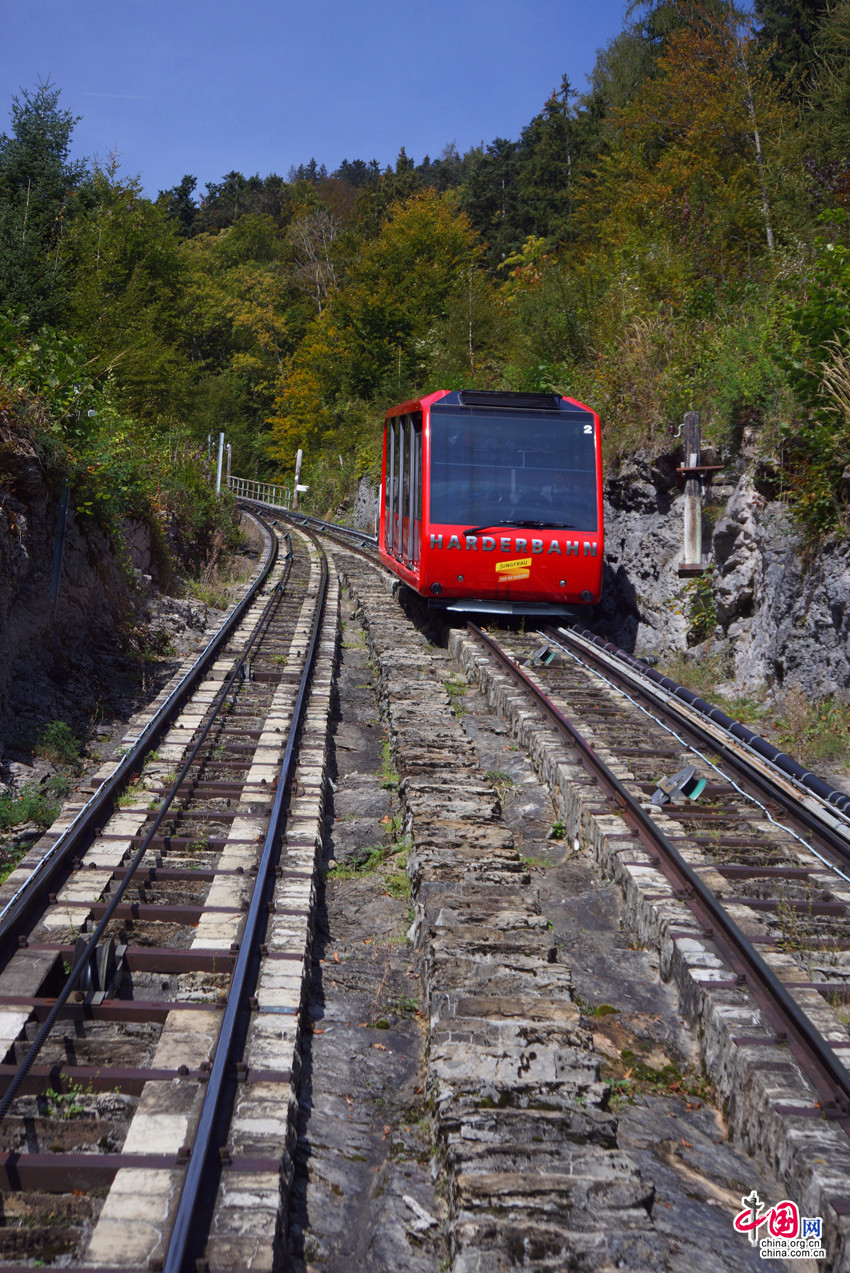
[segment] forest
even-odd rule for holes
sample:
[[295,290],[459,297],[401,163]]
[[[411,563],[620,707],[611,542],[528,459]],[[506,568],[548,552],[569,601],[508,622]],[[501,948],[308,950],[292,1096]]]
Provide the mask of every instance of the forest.
[[12,100],[10,133],[0,136],[0,410],[12,412],[44,454],[69,477],[77,510],[111,524],[129,513],[155,521],[182,504],[187,536],[211,511],[207,437],[225,431],[239,476],[285,479],[303,447],[311,511],[339,510],[360,477],[379,472],[382,417],[387,405],[436,388],[477,387],[559,391],[591,405],[602,418],[607,464],[636,449],[669,447],[685,410],[699,411],[706,440],[727,457],[745,449],[812,542],[850,527],[850,0],[757,0],[751,14],[717,0],[635,0],[618,35],[599,51],[588,85],[541,85],[541,109],[515,139],[495,138],[460,155],[453,143],[418,163],[402,149],[392,167],[357,157],[329,172],[319,156],[281,175],[247,176],[235,169],[201,191],[190,174],[152,200],[116,165],[70,159],[75,119],[55,85],[40,83]]

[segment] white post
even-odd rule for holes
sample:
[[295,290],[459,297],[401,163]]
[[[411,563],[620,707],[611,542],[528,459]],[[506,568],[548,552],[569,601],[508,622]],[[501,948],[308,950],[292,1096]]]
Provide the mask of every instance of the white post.
[[[698,475],[688,477],[686,473],[684,488],[684,565],[700,566],[702,562],[701,485]],[[700,465],[701,442],[700,437],[700,415],[694,412],[687,412],[684,418],[684,468],[693,469]]]
[[298,488],[300,480],[300,476],[303,456],[303,451],[299,448],[297,452],[293,496],[292,506],[293,510],[297,510],[298,506]]
[[230,487],[232,450],[231,444],[227,443],[226,446],[227,458],[226,469],[227,485]]
[[222,431],[219,436],[216,485],[216,493],[219,494],[221,489],[222,465],[223,461],[224,435]]

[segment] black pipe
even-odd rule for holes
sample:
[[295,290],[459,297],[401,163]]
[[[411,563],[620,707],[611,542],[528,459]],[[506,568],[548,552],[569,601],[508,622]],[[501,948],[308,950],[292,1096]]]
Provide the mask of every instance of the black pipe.
[[845,813],[850,812],[850,796],[835,789],[738,721],[730,717],[719,708],[669,678],[657,672],[643,661],[629,654],[610,642],[586,629],[572,628],[576,634],[624,662],[723,728],[782,771],[799,782],[829,804]]

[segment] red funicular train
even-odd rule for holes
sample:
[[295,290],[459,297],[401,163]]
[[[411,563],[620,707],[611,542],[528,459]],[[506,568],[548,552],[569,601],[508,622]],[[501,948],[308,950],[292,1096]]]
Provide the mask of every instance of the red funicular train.
[[580,403],[556,395],[462,390],[442,391],[392,408],[386,416],[379,521],[379,546],[382,559],[406,584],[428,599],[434,608],[520,614],[564,612],[599,600],[603,561],[602,485],[599,416]]

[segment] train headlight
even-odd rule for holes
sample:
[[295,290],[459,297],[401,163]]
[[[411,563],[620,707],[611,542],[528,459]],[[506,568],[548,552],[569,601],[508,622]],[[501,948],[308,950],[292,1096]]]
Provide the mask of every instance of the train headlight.
[[593,594],[588,590],[583,590],[580,595],[580,600],[584,603],[591,603],[593,600]]
[[442,590],[442,586],[439,582],[435,582],[430,586],[430,590],[433,594],[437,595],[441,594]]

